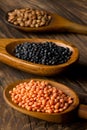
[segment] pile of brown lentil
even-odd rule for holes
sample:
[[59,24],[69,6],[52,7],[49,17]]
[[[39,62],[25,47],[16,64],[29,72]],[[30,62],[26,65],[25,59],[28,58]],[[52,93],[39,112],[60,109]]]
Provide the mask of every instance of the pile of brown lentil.
[[14,86],[13,90],[9,91],[9,93],[13,102],[17,104],[19,106],[30,111],[34,111],[48,113],[59,113],[63,111],[69,107],[71,103],[72,104],[73,103],[73,99],[69,96],[64,93],[64,92],[59,89],[55,87],[54,87],[46,81],[42,80],[43,81],[38,81],[30,80],[29,82],[25,82],[18,84],[15,88]]
[[8,13],[8,22],[13,23],[11,24],[17,25],[23,27],[32,27],[30,28],[34,27],[35,28],[48,25],[51,20],[52,17],[45,11],[41,10],[34,9],[28,8],[23,8],[21,9],[16,9]]

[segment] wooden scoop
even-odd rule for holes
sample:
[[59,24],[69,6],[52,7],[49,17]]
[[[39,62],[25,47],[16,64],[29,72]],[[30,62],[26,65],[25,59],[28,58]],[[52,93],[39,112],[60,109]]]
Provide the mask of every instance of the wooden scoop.
[[[62,71],[70,65],[77,61],[79,54],[78,49],[73,45],[67,42],[62,41],[58,40],[50,39],[0,39],[0,61],[11,66],[24,71],[31,73],[40,75],[44,76],[48,76],[60,73]],[[38,42],[36,43],[41,42],[43,45],[43,42],[49,41],[47,42],[53,42],[58,45],[65,47],[68,47],[72,52],[71,58],[65,63],[58,65],[47,65],[37,64],[23,60],[20,59],[15,57],[13,52],[16,45],[22,43],[27,41],[28,42]]]
[[[29,111],[25,109],[20,107],[16,104],[13,103],[10,96],[9,91],[13,89],[17,84],[22,83],[26,81],[27,82],[32,79],[28,79],[24,80],[18,81],[12,84],[5,88],[3,93],[5,101],[13,108],[17,110],[18,111],[31,116],[41,119],[52,122],[60,123],[64,123],[68,121],[75,120],[73,119],[77,117],[77,116],[81,118],[87,119],[87,107],[86,105],[82,105],[80,104],[79,106],[79,99],[75,92],[73,90],[66,86],[60,83],[54,81],[48,80],[44,80],[46,81],[52,85],[52,86],[56,87],[61,90],[66,94],[72,97],[73,98],[73,102],[65,111],[58,113],[52,114],[39,112],[35,112]],[[44,79],[33,79],[35,80],[39,80],[40,81]]]
[[8,20],[7,16],[8,18],[7,14],[5,20],[7,24],[8,24],[13,27],[19,29],[23,31],[30,32],[56,32],[54,31],[61,32],[67,32],[76,33],[83,34],[87,34],[87,26],[86,25],[82,25],[75,23],[71,21],[56,14],[50,13],[49,13],[52,17],[52,19],[50,23],[46,26],[38,27],[39,28],[24,27],[17,26],[13,24],[12,24],[9,22],[8,22],[7,18]]

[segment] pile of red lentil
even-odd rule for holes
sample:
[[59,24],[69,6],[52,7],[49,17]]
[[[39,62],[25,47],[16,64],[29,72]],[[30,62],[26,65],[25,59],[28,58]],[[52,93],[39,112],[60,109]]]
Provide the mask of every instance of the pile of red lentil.
[[59,113],[67,109],[73,102],[73,98],[65,94],[64,92],[59,89],[55,87],[54,87],[46,81],[42,80],[43,81],[39,81],[29,80],[31,81],[21,83],[17,85],[13,89],[9,91],[10,96],[11,96],[12,101],[20,107],[30,111],[34,111],[48,113]]
[[34,27],[35,28],[48,25],[51,20],[52,17],[45,11],[36,9],[28,8],[24,8],[20,9],[16,9],[12,11],[11,10],[8,14],[8,22],[13,23],[11,24],[17,25],[23,27],[32,27],[30,28]]

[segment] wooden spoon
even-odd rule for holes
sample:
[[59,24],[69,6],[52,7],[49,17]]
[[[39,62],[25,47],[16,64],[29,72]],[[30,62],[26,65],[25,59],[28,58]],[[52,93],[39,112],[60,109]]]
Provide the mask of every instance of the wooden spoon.
[[[60,113],[51,114],[39,112],[35,112],[29,111],[25,109],[20,107],[16,104],[13,103],[10,96],[9,91],[13,89],[17,84],[22,83],[26,81],[27,82],[32,79],[27,79],[25,80],[18,81],[12,84],[5,88],[3,93],[5,101],[8,102],[6,103],[10,105],[10,106],[18,111],[31,116],[41,119],[52,122],[62,123],[62,122],[66,123],[64,122],[70,121],[77,117],[77,116],[81,118],[87,119],[87,106],[85,105],[79,105],[79,99],[75,92],[71,89],[69,87],[57,82],[49,80],[44,80],[46,81],[52,85],[52,86],[56,87],[61,90],[66,94],[72,97],[73,99],[73,103],[64,111]],[[38,80],[40,81],[44,79],[34,79],[35,81]]]
[[36,28],[26,27],[22,27],[12,24],[9,22],[8,21],[8,15],[6,15],[5,20],[7,24],[15,28],[28,32],[56,32],[54,31],[61,32],[69,32],[83,34],[87,34],[87,26],[85,25],[81,25],[71,21],[67,19],[62,17],[57,14],[52,13],[48,12],[52,17],[52,19],[50,23],[46,26],[44,26]]
[[[11,66],[24,71],[31,73],[40,75],[44,76],[48,76],[52,75],[57,74],[62,71],[70,65],[77,61],[78,57],[79,57],[79,53],[77,48],[73,45],[67,42],[62,41],[58,40],[50,39],[0,39],[0,61]],[[67,47],[73,52],[70,59],[65,63],[58,65],[45,65],[32,63],[27,61],[23,60],[20,59],[15,57],[13,51],[16,45],[27,41],[28,42],[45,42],[47,41],[56,43],[58,45],[65,47]]]

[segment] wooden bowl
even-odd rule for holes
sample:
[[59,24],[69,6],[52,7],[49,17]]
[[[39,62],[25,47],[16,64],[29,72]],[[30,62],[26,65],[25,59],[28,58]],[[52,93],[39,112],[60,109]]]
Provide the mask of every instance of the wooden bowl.
[[[35,74],[43,76],[49,76],[57,74],[61,72],[71,65],[71,64],[75,63],[78,60],[79,56],[79,52],[77,48],[73,45],[70,43],[63,41],[51,39],[1,39],[0,42],[0,61],[11,66],[24,71]],[[58,45],[64,47],[68,47],[72,52],[71,58],[65,63],[57,65],[46,65],[38,64],[30,62],[23,60],[20,59],[15,57],[13,51],[16,45],[20,44],[21,43],[26,41],[29,42],[38,42],[36,43],[40,42],[42,43],[46,41],[51,42],[53,42]]]
[[[79,103],[79,99],[75,92],[71,89],[65,85],[54,81],[48,80],[43,79],[45,80],[43,81],[46,81],[52,85],[53,86],[61,90],[66,94],[72,97],[73,98],[73,102],[67,109],[62,112],[58,113],[51,113],[53,114],[39,112],[35,112],[29,111],[25,109],[20,107],[16,104],[12,102],[9,92],[11,90],[17,85],[20,83],[22,83],[26,81],[27,82],[31,80],[31,79],[27,79],[25,80],[21,80],[14,83],[5,88],[3,94],[5,100],[7,104],[11,105],[10,106],[18,111],[31,116],[41,119],[52,122],[56,122],[58,123],[65,122],[63,123],[70,121],[74,118],[76,118],[77,114],[77,110],[76,110],[78,107]],[[33,79],[35,81],[39,80],[40,81],[44,80],[42,79]],[[81,115],[81,112],[80,113]],[[87,112],[86,113],[87,115]]]

